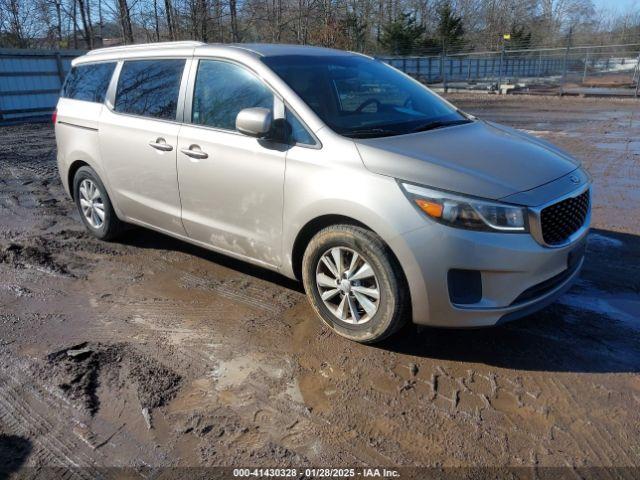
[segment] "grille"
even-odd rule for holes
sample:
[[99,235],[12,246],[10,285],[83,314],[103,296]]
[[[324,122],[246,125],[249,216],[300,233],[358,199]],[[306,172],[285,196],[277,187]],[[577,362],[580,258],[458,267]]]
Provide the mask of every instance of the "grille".
[[558,245],[564,242],[584,225],[590,206],[590,200],[589,189],[578,196],[566,199],[543,209],[541,213],[541,219],[542,235],[545,242],[550,245]]

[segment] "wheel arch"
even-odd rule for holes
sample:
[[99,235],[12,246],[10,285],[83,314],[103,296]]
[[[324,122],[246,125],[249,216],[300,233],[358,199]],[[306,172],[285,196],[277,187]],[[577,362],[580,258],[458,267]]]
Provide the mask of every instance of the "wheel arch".
[[75,202],[75,195],[73,182],[78,170],[83,167],[88,167],[94,171],[102,183],[110,200],[112,206],[116,214],[119,219],[125,219],[123,213],[119,208],[112,192],[108,179],[100,167],[92,161],[88,161],[84,159],[78,158],[71,162],[67,171],[66,178],[68,185],[70,198]]
[[[400,280],[408,286],[408,279],[403,267],[397,256],[391,247],[378,232],[364,223],[351,217],[337,214],[327,214],[315,218],[307,222],[299,231],[294,241],[291,255],[292,267],[295,278],[301,281],[302,277],[302,261],[306,247],[313,236],[323,229],[333,225],[351,225],[363,228],[377,235],[384,243],[388,249],[393,261],[397,263],[402,276]],[[410,289],[407,289],[409,297],[409,305],[411,305],[411,296]]]
[[307,222],[299,231],[294,241],[291,255],[292,267],[295,278],[301,281],[302,277],[302,261],[306,247],[311,239],[315,235],[321,230],[329,226],[343,224],[358,226],[374,232],[370,227],[359,221],[347,216],[335,214],[327,214],[315,218]]
[[90,164],[83,160],[74,160],[69,167],[67,175],[67,179],[69,187],[69,192],[71,197],[75,202],[74,182],[74,178],[77,172],[81,167],[86,166],[92,168]]

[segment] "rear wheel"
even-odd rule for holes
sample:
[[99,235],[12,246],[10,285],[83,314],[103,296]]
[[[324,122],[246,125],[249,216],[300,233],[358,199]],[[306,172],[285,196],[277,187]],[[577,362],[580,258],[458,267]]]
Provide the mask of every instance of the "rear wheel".
[[307,295],[314,309],[325,323],[337,333],[349,339],[365,343],[377,342],[389,336],[403,325],[408,307],[408,297],[406,283],[397,262],[382,239],[374,233],[361,227],[349,225],[335,225],[322,230],[313,237],[306,250],[303,260],[303,279]]
[[114,211],[109,197],[104,186],[99,177],[93,169],[87,166],[82,166],[76,173],[73,180],[74,196],[75,201],[82,220],[89,232],[96,237],[102,240],[110,240],[116,237],[123,229],[123,223],[119,220]]

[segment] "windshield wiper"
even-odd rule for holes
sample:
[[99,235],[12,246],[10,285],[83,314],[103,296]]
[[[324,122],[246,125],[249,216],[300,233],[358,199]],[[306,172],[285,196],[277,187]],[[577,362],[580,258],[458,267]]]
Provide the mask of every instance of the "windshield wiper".
[[397,135],[401,133],[394,130],[379,128],[372,128],[370,129],[365,129],[349,131],[341,134],[350,138],[372,138]]
[[458,119],[460,120],[438,121],[432,121],[425,124],[419,126],[410,131],[414,133],[420,132],[451,126],[469,123],[472,121],[468,119]]

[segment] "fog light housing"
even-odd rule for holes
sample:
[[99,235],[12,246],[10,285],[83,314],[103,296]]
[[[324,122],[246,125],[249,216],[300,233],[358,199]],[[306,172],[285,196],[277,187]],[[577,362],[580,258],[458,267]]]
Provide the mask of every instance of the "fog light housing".
[[480,302],[482,298],[482,287],[481,272],[476,270],[452,269],[448,271],[448,287],[450,300],[452,304],[467,305],[474,304]]

